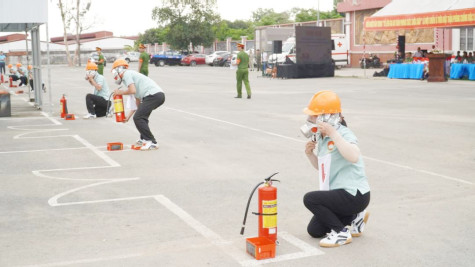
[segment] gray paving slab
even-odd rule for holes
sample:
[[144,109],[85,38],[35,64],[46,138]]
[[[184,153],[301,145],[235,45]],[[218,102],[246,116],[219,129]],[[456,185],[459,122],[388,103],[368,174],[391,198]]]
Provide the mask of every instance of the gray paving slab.
[[[475,87],[473,82],[452,80],[445,83],[428,83],[424,81],[374,78],[360,69],[339,69],[334,78],[284,80],[264,78],[254,71],[250,73],[252,99],[235,99],[235,73],[229,69],[204,66],[194,67],[150,67],[150,76],[165,90],[167,102],[150,116],[150,125],[160,144],[159,150],[144,152],[127,149],[139,137],[134,125],[116,123],[113,118],[81,119],[86,111],[84,98],[91,89],[83,78],[84,68],[51,66],[53,104],[45,97],[45,106],[41,112],[30,106],[25,95],[12,95],[13,117],[0,119],[0,192],[2,199],[0,206],[0,266],[246,266],[260,264],[271,266],[473,266],[475,246],[472,241],[475,232],[472,226],[475,219],[475,117]],[[358,137],[371,187],[370,217],[365,233],[350,244],[336,249],[323,249],[305,230],[311,215],[302,204],[304,193],[317,189],[317,176],[304,155],[305,140],[298,131],[306,118],[302,111],[312,95],[319,90],[333,90],[340,95],[344,117]],[[254,261],[245,251],[245,237],[257,236],[257,217],[249,215],[245,236],[239,234],[247,198],[253,186],[274,172],[278,172],[278,223],[280,244],[275,261]],[[67,95],[69,111],[77,116],[75,121],[66,121],[59,118],[59,99],[63,93]],[[122,142],[127,147],[122,151],[106,151],[108,142]],[[105,75],[111,87],[115,88],[108,65]],[[250,209],[257,210],[256,195]],[[134,62],[130,68],[138,69]]]

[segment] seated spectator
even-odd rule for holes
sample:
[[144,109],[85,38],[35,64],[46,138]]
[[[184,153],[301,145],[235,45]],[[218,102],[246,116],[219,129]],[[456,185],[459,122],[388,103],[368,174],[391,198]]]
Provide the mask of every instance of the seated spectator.
[[460,63],[462,60],[462,58],[460,54],[460,51],[457,51],[457,53],[454,59],[454,63]]
[[468,54],[466,50],[465,52],[464,50],[463,55],[460,62],[466,64],[468,63]]
[[468,58],[467,59],[468,63],[474,63],[474,58],[472,52],[469,52],[468,54]]
[[423,54],[420,47],[418,47],[416,52],[414,53],[414,57],[423,57]]
[[409,63],[413,61],[412,53],[410,52],[408,52],[406,53],[405,62],[409,62]]

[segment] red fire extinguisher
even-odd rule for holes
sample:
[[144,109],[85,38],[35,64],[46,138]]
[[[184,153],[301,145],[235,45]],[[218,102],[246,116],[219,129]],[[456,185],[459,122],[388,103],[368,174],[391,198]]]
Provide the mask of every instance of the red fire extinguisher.
[[[280,182],[279,180],[271,179],[274,176],[279,173],[275,173],[267,178],[262,182],[256,185],[251,194],[248,201],[242,226],[241,231],[241,235],[243,235],[245,227],[249,206],[251,200],[253,195],[257,188],[259,188],[258,193],[258,213],[254,212],[252,213],[259,216],[259,227],[258,229],[259,237],[265,237],[277,243],[277,188],[271,185],[273,181]],[[260,187],[262,184],[265,186]]]
[[116,118],[116,122],[123,122],[125,119],[124,107],[123,103],[123,99],[122,95],[114,95],[113,99],[114,101],[114,111]]
[[65,118],[68,113],[67,108],[67,101],[64,94],[63,94],[61,99],[60,100],[60,110],[61,118]]

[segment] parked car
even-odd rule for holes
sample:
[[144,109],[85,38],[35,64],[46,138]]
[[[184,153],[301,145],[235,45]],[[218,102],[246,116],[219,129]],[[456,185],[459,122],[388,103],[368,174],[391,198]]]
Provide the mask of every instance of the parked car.
[[238,51],[234,51],[231,56],[229,56],[225,64],[223,65],[226,67],[230,67],[231,65],[235,65],[237,62],[236,63]]
[[231,56],[231,53],[227,52],[226,53],[221,55],[217,56],[213,62],[213,66],[225,66],[226,63]]
[[133,62],[139,62],[140,52],[128,52],[124,54],[123,54],[121,58],[126,60],[128,63]]
[[150,64],[155,64],[155,66],[176,65],[181,63],[182,55],[180,52],[174,51],[168,51],[164,52],[162,51],[157,54],[153,55],[150,60]]
[[[97,63],[99,60],[99,56],[97,52],[94,52],[90,54],[88,62],[93,62],[97,64]],[[107,61],[107,57],[103,54],[104,60],[104,66],[106,66]]]
[[194,66],[207,63],[205,61],[205,59],[206,55],[202,54],[191,54],[186,56],[181,59],[181,65]]
[[206,64],[209,64],[207,65],[213,66],[214,60],[215,60],[217,56],[223,55],[224,54],[229,52],[226,51],[216,51],[206,56],[206,61],[205,59]]

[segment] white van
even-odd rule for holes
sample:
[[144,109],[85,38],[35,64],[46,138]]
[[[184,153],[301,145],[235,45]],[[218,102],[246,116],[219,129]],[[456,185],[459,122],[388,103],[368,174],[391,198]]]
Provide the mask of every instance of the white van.
[[[333,48],[332,53],[332,58],[335,63],[335,66],[338,67],[344,66],[349,64],[348,59],[348,52],[346,40],[346,34],[332,34],[331,38],[333,42],[332,47]],[[282,48],[282,54],[273,54],[269,56],[268,61],[270,63],[284,63],[287,57],[295,63],[296,63],[296,52],[295,43],[296,45],[295,37],[290,37],[283,43]]]

